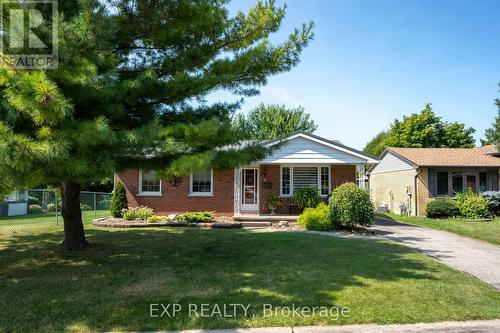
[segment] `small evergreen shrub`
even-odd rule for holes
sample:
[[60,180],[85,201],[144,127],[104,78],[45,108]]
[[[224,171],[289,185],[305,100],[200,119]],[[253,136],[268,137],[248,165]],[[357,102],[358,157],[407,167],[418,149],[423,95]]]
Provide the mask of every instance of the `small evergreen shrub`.
[[110,206],[110,212],[112,216],[116,218],[123,217],[122,212],[127,209],[128,209],[128,205],[126,195],[126,191],[124,186],[122,182],[117,182],[115,188],[113,192],[111,201]]
[[51,203],[47,205],[46,210],[48,212],[55,212],[55,204]]
[[447,218],[457,216],[461,215],[460,214],[458,207],[455,201],[451,199],[439,199],[429,202],[426,208],[426,216],[430,218]]
[[44,213],[44,210],[40,205],[34,204],[30,205],[29,205],[28,209],[28,213],[31,214],[39,214]]
[[351,227],[357,225],[367,226],[373,224],[375,220],[374,215],[374,207],[366,190],[360,189],[355,183],[346,183],[337,187],[333,192],[329,199],[330,211],[330,218],[334,227],[340,226],[341,225]]
[[292,203],[297,205],[301,208],[312,208],[317,206],[321,202],[321,198],[318,192],[318,190],[319,189],[310,187],[311,188],[305,188],[301,190],[294,193],[292,199]]
[[125,209],[122,212],[122,216],[125,220],[129,220],[129,221],[138,219],[141,220],[146,221],[151,217],[153,216],[153,211],[151,208],[144,206],[138,206],[140,207],[136,207]]
[[28,196],[28,205],[40,205],[40,200],[37,198],[32,196]]
[[500,191],[487,191],[482,193],[483,198],[485,199],[488,205],[488,208],[491,214],[495,215],[499,215],[500,213]]
[[489,216],[488,204],[486,200],[480,195],[469,190],[466,192],[457,194],[455,200],[461,216],[468,219],[475,219],[484,218]]
[[178,221],[192,222],[196,223],[205,222],[209,222],[213,220],[214,218],[214,213],[209,211],[204,211],[202,212],[190,212],[178,215],[174,218]]
[[313,208],[306,208],[303,213],[299,216],[297,220],[297,224],[304,228],[308,230],[329,231],[333,230],[333,225],[330,219],[330,212],[329,208],[325,203],[321,202],[317,207]]

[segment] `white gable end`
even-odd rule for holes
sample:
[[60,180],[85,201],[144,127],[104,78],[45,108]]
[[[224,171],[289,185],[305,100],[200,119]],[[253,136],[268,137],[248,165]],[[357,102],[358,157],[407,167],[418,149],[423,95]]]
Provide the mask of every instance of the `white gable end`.
[[389,152],[387,152],[377,165],[373,169],[370,173],[373,174],[396,171],[410,170],[414,168],[411,164],[407,162],[393,154]]
[[272,155],[261,161],[261,163],[298,164],[318,164],[322,163],[329,164],[345,164],[366,163],[367,160],[350,153],[309,139],[301,136],[297,136],[287,141],[274,151]]

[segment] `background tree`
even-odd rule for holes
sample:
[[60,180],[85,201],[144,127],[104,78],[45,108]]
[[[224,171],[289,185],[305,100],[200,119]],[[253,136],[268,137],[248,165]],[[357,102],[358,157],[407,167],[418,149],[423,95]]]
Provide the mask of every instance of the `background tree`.
[[488,129],[485,131],[485,135],[486,139],[480,141],[484,145],[489,144],[493,144],[497,146],[497,149],[500,153],[500,99],[496,98],[495,103],[498,108],[498,114],[495,120],[492,124],[492,127]]
[[366,153],[375,156],[379,156],[384,150],[387,146],[387,141],[391,134],[387,131],[383,131],[378,134],[367,144],[363,150]]
[[471,148],[475,146],[475,141],[472,135],[476,131],[471,127],[466,128],[464,124],[456,122],[452,123],[445,122],[432,111],[431,104],[427,104],[425,108],[419,113],[415,113],[408,116],[404,116],[402,120],[397,119],[392,123],[388,132],[379,134],[367,144],[364,151],[370,150],[378,156],[387,146],[400,147],[413,147],[434,148],[443,147],[456,148],[460,147],[467,148]]
[[302,106],[290,109],[282,105],[273,104],[269,105],[260,104],[246,115],[238,114],[234,122],[236,129],[252,139],[262,140],[283,137],[294,132],[300,131],[312,133],[317,129],[317,126]]
[[[21,70],[9,68],[4,61],[0,69],[0,172],[3,191],[39,184],[61,183],[62,205],[65,237],[61,249],[84,249],[89,245],[84,234],[79,199],[80,187],[99,181],[117,169],[140,167],[159,170],[165,176],[208,168],[229,168],[261,158],[267,153],[258,143],[241,148],[217,149],[237,142],[242,138],[231,129],[231,117],[240,105],[224,103],[209,104],[203,99],[207,94],[220,89],[244,96],[257,95],[269,76],[291,70],[299,61],[299,55],[312,36],[312,23],[295,30],[283,43],[272,45],[268,36],[277,31],[285,14],[285,7],[277,7],[273,1],[260,1],[247,13],[240,12],[230,18],[224,0],[120,0],[116,1],[65,1],[59,3],[59,67],[55,70]],[[51,9],[42,4],[26,4],[37,7],[44,14]],[[9,28],[9,15],[4,10],[3,26]],[[7,29],[1,37],[9,38]]]

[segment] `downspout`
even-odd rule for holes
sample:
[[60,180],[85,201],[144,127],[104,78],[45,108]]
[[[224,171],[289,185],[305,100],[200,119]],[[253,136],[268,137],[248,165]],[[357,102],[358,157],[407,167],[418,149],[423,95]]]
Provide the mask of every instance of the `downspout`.
[[418,176],[422,173],[423,170],[421,169],[417,169],[417,172],[414,177],[414,186],[415,192],[414,190],[415,196],[414,200],[415,206],[415,216],[418,217],[418,191],[417,184],[418,184],[417,180]]

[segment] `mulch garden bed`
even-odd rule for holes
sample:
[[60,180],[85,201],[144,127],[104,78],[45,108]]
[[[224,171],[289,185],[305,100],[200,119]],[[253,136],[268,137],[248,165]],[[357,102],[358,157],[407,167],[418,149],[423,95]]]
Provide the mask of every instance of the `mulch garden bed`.
[[120,218],[107,217],[105,218],[94,219],[92,223],[93,225],[101,227],[120,228],[138,228],[161,227],[191,227],[208,228],[231,229],[235,229],[242,228],[241,223],[231,222],[227,218],[222,218],[212,222],[200,223],[174,221],[166,222],[157,222],[151,223],[140,220],[136,220],[130,221]]

